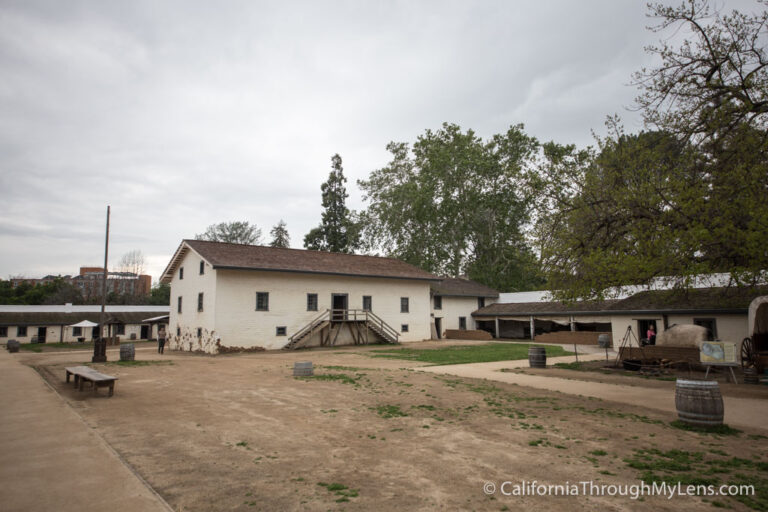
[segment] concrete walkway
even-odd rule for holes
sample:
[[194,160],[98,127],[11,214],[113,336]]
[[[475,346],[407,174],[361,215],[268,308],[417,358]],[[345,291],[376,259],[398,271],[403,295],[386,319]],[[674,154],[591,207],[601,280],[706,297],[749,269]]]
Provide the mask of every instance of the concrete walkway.
[[93,431],[34,370],[15,361],[16,355],[0,349],[0,461],[0,509],[6,512],[44,511],[49,510],[80,512],[132,512],[136,511],[165,512],[172,510],[145,482],[128,467],[100,436]]
[[[421,367],[416,370],[440,374],[491,380],[576,395],[581,395],[676,414],[674,387],[670,389],[661,389],[583,381],[553,377],[504,372],[499,371],[505,368],[524,368],[529,366],[527,360],[518,360],[426,367]],[[733,427],[741,427],[768,431],[768,401],[759,399],[724,397],[725,423]],[[547,364],[575,362],[575,356],[547,358]],[[579,355],[579,361],[605,359],[605,352],[600,353]]]

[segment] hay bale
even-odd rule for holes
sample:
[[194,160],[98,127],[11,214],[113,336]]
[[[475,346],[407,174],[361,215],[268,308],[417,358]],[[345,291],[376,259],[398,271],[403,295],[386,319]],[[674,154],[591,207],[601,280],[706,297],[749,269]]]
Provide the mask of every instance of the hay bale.
[[677,347],[687,347],[698,348],[701,342],[705,341],[707,336],[707,328],[691,324],[680,324],[673,326],[657,335],[655,344],[658,346]]

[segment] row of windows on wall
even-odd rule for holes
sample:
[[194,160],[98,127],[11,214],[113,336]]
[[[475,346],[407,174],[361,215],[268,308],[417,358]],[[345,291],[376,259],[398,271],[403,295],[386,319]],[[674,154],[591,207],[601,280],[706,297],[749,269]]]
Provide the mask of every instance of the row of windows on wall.
[[[205,265],[204,261],[200,261],[199,266],[199,275],[204,275],[205,271]],[[184,279],[184,267],[180,267],[179,270],[179,279],[182,280]]]
[[[256,311],[269,311],[269,292],[256,292]],[[317,293],[308,293],[306,302],[307,306],[307,311],[317,311],[319,302],[318,295]],[[366,311],[372,311],[372,296],[362,296],[362,309]],[[409,313],[409,297],[401,297],[401,313]]]
[[[197,312],[204,312],[203,302],[204,304],[204,293],[198,293],[198,297]],[[177,305],[177,312],[182,314],[183,305],[183,301],[182,296],[178,296]]]
[[[433,308],[436,310],[442,310],[442,296],[436,295],[433,298]],[[485,307],[485,297],[477,297],[478,309]]]
[[[28,334],[28,330],[27,326],[16,326],[16,337],[26,337]],[[115,324],[116,334],[119,335],[125,335],[125,324]],[[83,335],[82,327],[72,327],[72,336],[77,337]],[[0,338],[8,337],[9,327],[5,326],[0,327]]]

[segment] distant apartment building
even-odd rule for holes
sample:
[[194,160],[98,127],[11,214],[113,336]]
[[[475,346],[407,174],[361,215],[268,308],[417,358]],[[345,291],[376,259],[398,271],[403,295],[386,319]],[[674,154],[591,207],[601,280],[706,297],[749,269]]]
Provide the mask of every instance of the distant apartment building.
[[[49,283],[59,278],[79,289],[84,299],[101,296],[102,282],[104,271],[103,267],[80,267],[79,276],[57,276],[49,275],[39,279],[29,278],[11,278],[11,283],[14,288],[23,283],[35,285]],[[149,295],[151,290],[151,275],[140,275],[130,272],[107,272],[107,293],[114,293],[120,295],[127,295],[140,296]]]

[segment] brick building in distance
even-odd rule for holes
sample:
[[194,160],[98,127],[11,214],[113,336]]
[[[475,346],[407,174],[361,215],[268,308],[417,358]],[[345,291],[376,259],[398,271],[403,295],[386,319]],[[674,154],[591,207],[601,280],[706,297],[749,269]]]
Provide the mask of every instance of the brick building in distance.
[[[11,283],[14,288],[23,283],[34,285],[49,283],[59,278],[77,288],[85,299],[101,296],[102,279],[104,271],[103,267],[80,267],[79,275],[73,276],[57,276],[49,275],[39,279],[33,278],[12,278]],[[120,295],[145,296],[150,294],[152,279],[150,275],[143,274],[139,275],[131,272],[108,272],[107,279],[107,293],[114,293]]]

